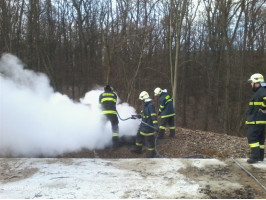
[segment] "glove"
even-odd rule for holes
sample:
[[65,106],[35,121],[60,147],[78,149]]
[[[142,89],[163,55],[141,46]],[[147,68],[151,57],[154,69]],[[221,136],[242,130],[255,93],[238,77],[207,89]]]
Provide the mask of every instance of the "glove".
[[140,119],[141,117],[141,115],[139,114],[137,115],[133,115],[132,114],[131,119]]

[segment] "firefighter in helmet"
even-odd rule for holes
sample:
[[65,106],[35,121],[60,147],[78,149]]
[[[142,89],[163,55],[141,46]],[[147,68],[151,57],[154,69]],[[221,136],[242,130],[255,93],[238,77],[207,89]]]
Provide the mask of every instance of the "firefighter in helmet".
[[159,110],[158,115],[160,115],[161,116],[159,129],[158,138],[158,139],[162,139],[164,137],[166,126],[169,125],[170,132],[169,136],[172,137],[176,136],[175,135],[175,114],[174,110],[172,97],[168,94],[166,89],[162,90],[162,89],[158,87],[154,90],[154,94],[155,96],[159,96]]
[[246,161],[251,164],[259,161],[263,161],[264,159],[264,148],[265,136],[266,114],[266,82],[265,84],[263,75],[257,73],[252,75],[248,81],[251,83],[251,86],[254,93],[253,94],[252,98],[250,99],[248,108],[246,112],[247,117],[245,122],[248,127],[247,131],[247,135],[248,143],[250,147],[251,151],[250,158]]
[[140,125],[138,132],[137,131],[136,143],[134,147],[131,151],[131,152],[141,154],[142,152],[142,148],[145,142],[147,145],[147,152],[146,157],[148,158],[152,158],[156,156],[155,147],[155,133],[158,129],[158,123],[154,105],[151,100],[147,91],[142,91],[139,96],[139,99],[143,101],[144,102],[143,107],[141,114],[132,116],[133,119],[140,118],[142,119],[142,123]]
[[112,130],[112,136],[113,148],[115,148],[119,147],[119,128],[118,124],[119,122],[118,120],[116,108],[117,96],[113,91],[113,89],[110,85],[106,85],[104,88],[104,92],[99,96],[99,101],[102,111],[102,115],[103,113],[106,118],[106,122],[109,121],[111,122]]

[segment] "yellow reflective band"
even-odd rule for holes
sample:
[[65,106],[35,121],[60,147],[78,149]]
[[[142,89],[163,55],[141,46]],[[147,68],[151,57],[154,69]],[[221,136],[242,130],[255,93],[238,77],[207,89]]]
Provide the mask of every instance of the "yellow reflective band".
[[263,97],[263,100],[266,100],[266,97]]
[[161,116],[161,118],[165,118],[173,116],[175,116],[175,113],[173,113],[173,114]]
[[175,129],[175,127],[169,127],[169,129]]
[[255,121],[256,124],[266,124],[266,121]]
[[113,133],[112,136],[114,137],[118,137],[120,135],[117,133]]
[[109,98],[103,98],[102,97],[101,102],[107,101],[111,101],[116,102],[116,99],[115,99],[111,97]]
[[159,110],[160,113],[162,111],[160,107]]
[[150,136],[155,135],[155,132],[149,133],[140,132],[141,135],[146,136]]
[[153,121],[153,124],[157,124],[159,122],[157,121]]
[[102,96],[114,96],[114,94],[112,93],[103,93]]
[[262,101],[262,107],[266,107],[266,106]]
[[158,127],[161,129],[166,129],[166,127],[162,126]]
[[261,106],[263,103],[264,102],[249,102],[249,105]]
[[246,121],[245,124],[253,124],[251,125],[258,124],[266,124],[266,121]]
[[172,99],[168,99],[170,100],[167,100],[165,104],[166,104],[171,101],[172,101]]
[[255,124],[255,122],[253,120],[252,122],[246,121],[245,124]]
[[144,145],[140,143],[136,143],[136,146],[142,146]]
[[148,151],[154,151],[156,149],[154,148],[147,148]]
[[264,149],[264,145],[260,145],[260,149]]
[[151,113],[151,116],[156,116],[156,113]]
[[260,147],[259,142],[255,142],[257,143],[253,143],[249,144],[250,148],[252,148],[259,147],[259,145]]
[[170,97],[168,94],[165,98],[165,99],[169,99]]
[[164,108],[164,106],[160,105],[160,108]]
[[101,112],[104,114],[117,114],[117,112],[112,110],[105,110]]

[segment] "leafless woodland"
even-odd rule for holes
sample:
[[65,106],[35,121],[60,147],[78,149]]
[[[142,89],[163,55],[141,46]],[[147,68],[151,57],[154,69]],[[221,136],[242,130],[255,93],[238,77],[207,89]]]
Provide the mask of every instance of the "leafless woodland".
[[0,0],[0,54],[8,52],[17,56],[26,64],[26,68],[47,74],[54,89],[76,100],[97,85],[111,84],[121,99],[138,109],[140,105],[138,98],[139,93],[144,89],[152,94],[156,87],[166,88],[173,95],[177,116],[177,126],[225,133],[240,136],[244,134],[245,110],[252,92],[247,80],[251,74],[259,72],[266,76],[265,38],[266,0],[108,0]]

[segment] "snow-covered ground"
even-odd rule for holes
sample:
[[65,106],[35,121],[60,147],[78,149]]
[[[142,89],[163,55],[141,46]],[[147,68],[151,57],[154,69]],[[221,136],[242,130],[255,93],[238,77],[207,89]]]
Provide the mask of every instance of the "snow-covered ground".
[[[228,168],[228,163],[214,159],[79,159],[63,158],[59,159],[53,158],[0,158],[1,165],[0,170],[0,198],[20,198],[24,199],[29,198],[87,198],[94,199],[141,198],[209,198],[203,191],[211,185],[215,185],[213,181],[218,181],[217,187],[223,186],[223,189],[242,188],[241,184],[225,178],[224,180],[220,179],[214,180],[204,179],[204,173],[206,169],[219,169]],[[189,176],[190,171],[195,173],[195,169],[202,172],[202,179],[196,180]],[[254,165],[266,171],[266,164],[264,162]],[[237,159],[243,162],[245,160]]]

